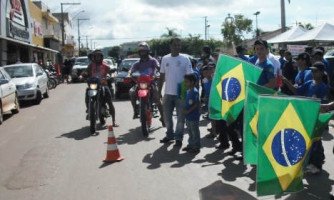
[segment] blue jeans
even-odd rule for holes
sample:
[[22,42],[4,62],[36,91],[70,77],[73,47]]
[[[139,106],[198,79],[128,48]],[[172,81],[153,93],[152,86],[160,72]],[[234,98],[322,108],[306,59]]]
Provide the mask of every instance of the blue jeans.
[[[179,99],[176,95],[168,95],[166,94],[163,99],[163,105],[164,113],[166,128],[167,128],[166,137],[169,139],[174,139],[182,142],[184,131],[185,117],[182,111],[184,106],[184,105],[183,101]],[[177,116],[177,120],[176,129],[174,133],[173,113],[173,112],[176,107]]]
[[188,145],[188,146],[192,148],[199,149],[201,146],[200,139],[199,122],[197,121],[189,121],[187,120],[186,122],[189,134]]

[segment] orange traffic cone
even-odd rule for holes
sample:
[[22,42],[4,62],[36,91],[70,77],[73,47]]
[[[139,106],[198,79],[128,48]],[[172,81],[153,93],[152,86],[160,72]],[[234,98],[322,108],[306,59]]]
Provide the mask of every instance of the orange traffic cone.
[[112,126],[108,126],[108,142],[106,160],[105,158],[104,162],[116,162],[121,161],[125,158],[122,158],[119,152],[117,145],[116,139],[113,131],[113,127]]

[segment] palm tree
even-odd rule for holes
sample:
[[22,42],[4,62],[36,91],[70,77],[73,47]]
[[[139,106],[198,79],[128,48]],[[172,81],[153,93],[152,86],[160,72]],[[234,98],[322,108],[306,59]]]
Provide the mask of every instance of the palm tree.
[[169,38],[178,37],[181,35],[177,34],[177,33],[175,28],[168,28],[167,26],[166,30],[167,28],[167,33],[162,34],[161,37],[162,38]]

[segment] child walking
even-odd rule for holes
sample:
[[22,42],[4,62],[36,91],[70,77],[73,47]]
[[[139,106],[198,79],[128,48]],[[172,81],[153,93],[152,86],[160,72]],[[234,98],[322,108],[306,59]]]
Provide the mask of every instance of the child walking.
[[197,88],[195,87],[197,82],[197,78],[195,74],[188,74],[190,75],[185,75],[184,79],[187,90],[185,101],[184,113],[186,117],[186,124],[188,129],[189,135],[188,146],[183,149],[183,151],[186,151],[190,153],[199,153],[201,148],[200,139],[199,123],[200,115],[200,107],[199,92]]

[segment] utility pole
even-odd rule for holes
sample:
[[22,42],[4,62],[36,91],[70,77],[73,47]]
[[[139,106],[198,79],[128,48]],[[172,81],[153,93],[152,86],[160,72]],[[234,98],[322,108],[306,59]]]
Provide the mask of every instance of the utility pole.
[[[285,0],[281,0],[281,26],[282,32],[285,32],[286,30],[286,19],[285,4]],[[290,3],[290,0],[287,1]]]
[[61,3],[61,24],[62,40],[62,46],[66,45],[65,44],[65,32],[64,17],[63,6],[66,5],[81,5],[81,3]]
[[258,16],[260,13],[260,11],[258,11],[255,13],[254,14],[256,17],[256,38],[259,38],[260,34],[258,27]]
[[88,49],[89,48],[88,43],[88,35],[86,35],[86,48]]
[[78,32],[78,53],[80,57],[81,42],[80,29],[80,21],[86,21],[90,19],[82,19],[78,18],[77,20]]
[[205,23],[205,34],[203,35],[206,37],[204,37],[206,41],[208,38],[208,29],[210,26],[208,23],[207,16],[204,17]]

